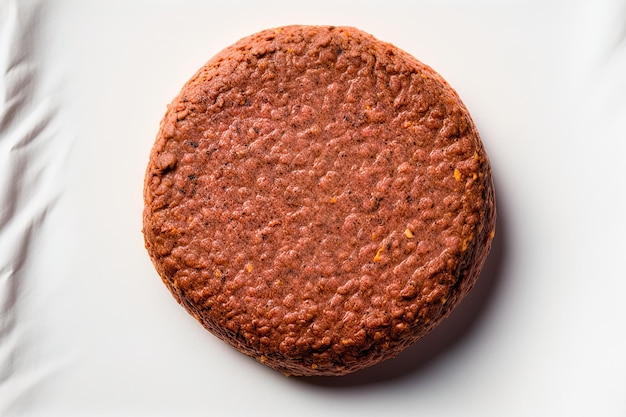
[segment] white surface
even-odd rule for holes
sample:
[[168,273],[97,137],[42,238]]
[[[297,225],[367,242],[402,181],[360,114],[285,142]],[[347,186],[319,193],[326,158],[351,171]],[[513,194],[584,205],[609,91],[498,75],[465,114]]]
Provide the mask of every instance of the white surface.
[[[0,416],[342,416],[423,415],[452,416],[626,416],[626,278],[622,264],[626,251],[626,163],[626,1],[418,1],[344,2],[320,0],[304,3],[281,1],[250,2],[154,1],[59,1],[43,3],[0,0],[0,65],[4,73],[0,88],[0,300]],[[206,332],[177,305],[158,278],[143,247],[141,231],[142,182],[149,151],[166,106],[187,79],[216,52],[240,38],[261,29],[293,23],[353,25],[401,47],[440,72],[460,94],[477,122],[495,171],[499,216],[496,252],[471,321],[456,340],[449,325],[429,340],[431,352],[423,358],[419,347],[380,367],[342,380],[308,382],[285,377],[244,357]],[[461,313],[450,318],[463,326]],[[32,88],[15,89],[23,81]],[[9,113],[16,102],[19,113]]]

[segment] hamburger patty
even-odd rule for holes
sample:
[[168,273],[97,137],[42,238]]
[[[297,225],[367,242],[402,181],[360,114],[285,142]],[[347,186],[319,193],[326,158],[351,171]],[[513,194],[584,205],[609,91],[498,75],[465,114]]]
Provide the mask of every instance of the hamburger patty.
[[144,235],[147,250],[159,274],[176,299],[208,330],[246,354],[288,375],[342,375],[392,357],[427,333],[452,311],[475,283],[494,236],[495,202],[489,162],[469,113],[454,90],[437,73],[402,50],[351,27],[291,26],[263,31],[243,39],[222,51],[201,68],[169,106],[150,156],[145,181]]

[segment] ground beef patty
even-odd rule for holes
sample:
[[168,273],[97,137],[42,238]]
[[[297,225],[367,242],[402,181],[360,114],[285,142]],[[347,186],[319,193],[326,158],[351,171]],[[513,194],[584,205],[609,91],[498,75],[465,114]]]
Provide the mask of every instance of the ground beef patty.
[[472,287],[487,255],[494,233],[495,205],[490,166],[474,124],[458,96],[438,74],[403,51],[352,27],[291,26],[263,31],[243,39],[216,55],[192,77],[168,108],[150,156],[145,182],[144,231],[146,247],[159,274],[176,299],[208,330],[256,360],[289,375],[342,375],[392,357],[428,332],[449,314]]

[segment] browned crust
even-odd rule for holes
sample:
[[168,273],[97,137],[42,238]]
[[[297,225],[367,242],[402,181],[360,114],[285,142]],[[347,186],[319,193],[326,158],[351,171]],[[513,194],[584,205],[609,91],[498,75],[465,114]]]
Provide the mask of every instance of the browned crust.
[[144,187],[144,231],[146,247],[157,270],[176,299],[209,330],[244,353],[288,375],[342,375],[391,357],[438,325],[473,287],[488,253],[495,228],[495,198],[489,162],[471,117],[455,91],[434,71],[406,53],[355,28],[292,26],[263,31],[241,40],[218,54],[198,71],[169,106],[150,156]]

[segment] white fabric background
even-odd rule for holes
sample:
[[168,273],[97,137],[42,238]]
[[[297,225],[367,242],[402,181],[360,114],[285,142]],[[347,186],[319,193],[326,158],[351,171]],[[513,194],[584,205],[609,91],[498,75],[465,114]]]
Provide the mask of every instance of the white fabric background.
[[[617,0],[583,1],[315,1],[311,2],[263,1],[41,1],[0,0],[0,365],[0,415],[5,416],[328,416],[363,415],[514,416],[626,416],[626,278],[622,262],[626,254],[626,130],[626,2]],[[439,330],[395,360],[342,379],[289,379],[245,357],[207,333],[178,306],[161,283],[145,252],[141,232],[142,182],[149,151],[166,106],[183,84],[209,57],[239,38],[265,28],[294,23],[352,25],[403,48],[436,69],[455,87],[474,116],[493,164],[500,217],[494,251],[475,293]]]

